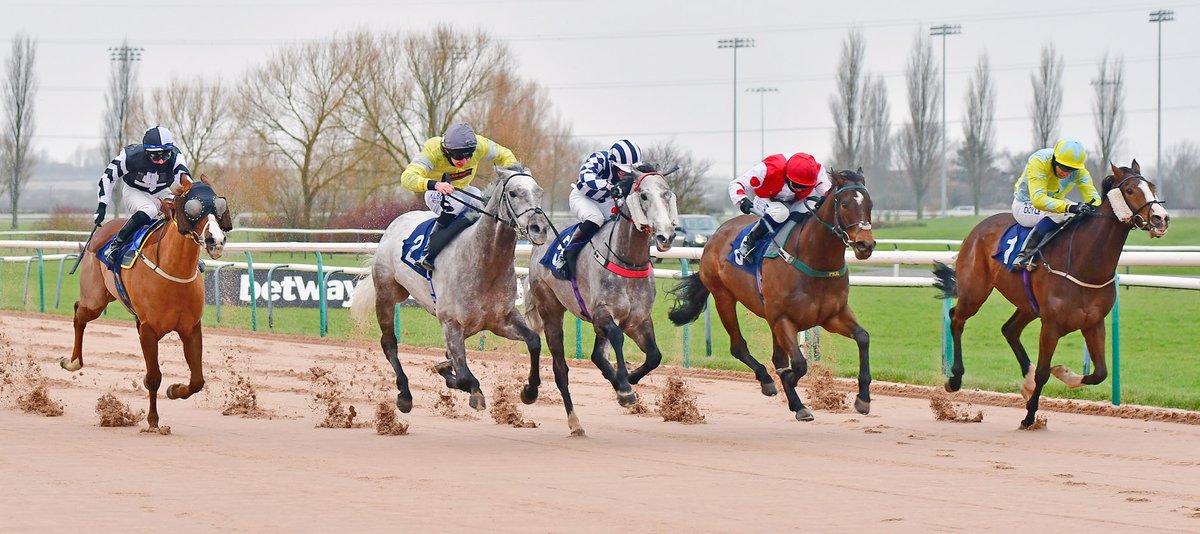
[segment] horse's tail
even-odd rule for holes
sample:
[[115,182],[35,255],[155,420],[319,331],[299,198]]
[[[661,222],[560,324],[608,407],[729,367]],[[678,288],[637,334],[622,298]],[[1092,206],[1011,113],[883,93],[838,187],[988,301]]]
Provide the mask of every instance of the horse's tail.
[[669,292],[675,296],[675,302],[668,315],[669,319],[676,325],[681,326],[694,320],[704,311],[710,291],[704,286],[697,272],[685,278]]
[[358,282],[355,286],[351,296],[351,315],[357,328],[364,328],[370,325],[371,314],[376,302],[376,291],[373,281],[372,272],[374,257],[372,256],[367,262],[368,272]]
[[932,286],[942,293],[935,298],[944,299],[957,297],[956,276],[954,268],[940,262],[934,261],[933,273],[936,279]]
[[527,326],[536,333],[541,333],[544,327],[542,318],[537,308],[537,301],[534,297],[533,287],[537,282],[530,277],[528,288],[524,295],[524,314]]

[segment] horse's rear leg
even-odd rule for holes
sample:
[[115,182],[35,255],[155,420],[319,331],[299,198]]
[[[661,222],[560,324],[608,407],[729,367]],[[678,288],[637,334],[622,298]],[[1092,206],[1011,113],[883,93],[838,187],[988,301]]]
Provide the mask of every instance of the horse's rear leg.
[[751,355],[746,341],[741,332],[736,310],[737,301],[733,295],[722,287],[718,287],[711,291],[719,318],[730,337],[730,349],[731,355],[749,367],[754,373],[756,378],[760,383],[762,393],[767,396],[775,396],[778,392],[773,380],[766,368]]
[[1051,373],[1051,361],[1058,342],[1061,336],[1053,324],[1043,321],[1039,339],[1039,356],[1036,369],[1032,376],[1034,382],[1029,396],[1027,400],[1027,414],[1020,425],[1023,430],[1029,428],[1034,424],[1039,403],[1040,394]]
[[376,314],[381,333],[380,344],[387,360],[395,372],[398,394],[395,403],[398,409],[403,413],[409,413],[413,406],[413,400],[407,377],[398,358],[398,338],[395,329],[395,304],[408,298],[409,294],[402,286],[389,279],[373,278],[376,285]]
[[647,356],[645,362],[630,374],[629,382],[635,385],[644,377],[660,365],[662,358],[662,353],[656,341],[652,319],[648,317],[634,328],[630,329],[627,333]]
[[869,359],[869,333],[859,325],[852,310],[847,306],[837,315],[822,325],[826,330],[855,340],[859,350],[858,393],[855,400],[855,408],[859,413],[865,415],[870,413],[870,398],[869,393],[871,378]]
[[203,376],[202,354],[203,352],[201,323],[198,321],[190,331],[183,331],[179,332],[183,347],[185,359],[190,371],[190,377],[189,384],[173,384],[167,388],[166,394],[169,399],[185,399],[202,390],[205,383]]
[[556,385],[561,395],[567,416],[567,420],[572,436],[583,436],[585,433],[575,412],[572,399],[569,390],[569,382],[568,378],[569,368],[566,362],[564,350],[563,315],[565,309],[548,310],[542,305],[546,300],[538,303],[538,309],[543,322],[543,330],[549,350],[552,356],[554,377]]
[[485,397],[481,390],[479,381],[473,376],[466,362],[465,341],[465,332],[461,325],[451,320],[442,320],[442,326],[445,343],[450,362],[456,388],[470,394],[469,405],[476,410],[483,410],[487,407]]
[[103,282],[102,274],[93,259],[85,258],[89,260],[83,264],[80,276],[80,299],[74,303],[74,327],[75,339],[70,359],[60,358],[60,366],[64,369],[70,371],[77,371],[83,367],[82,351],[83,337],[86,326],[89,322],[99,317],[109,302],[113,300],[108,294]]
[[147,416],[148,428],[153,429],[158,429],[159,417],[157,410],[157,393],[162,381],[162,377],[158,355],[158,343],[162,336],[144,324],[138,326],[139,339],[146,366],[146,372],[144,380],[144,385],[148,391],[149,399],[149,410]]
[[[611,381],[617,394],[618,403],[622,406],[631,406],[637,402],[637,396],[630,383],[629,375],[624,357],[624,342],[625,334],[612,317],[607,312],[594,316],[594,326],[598,336],[603,335],[612,347],[617,361],[616,369]],[[606,364],[608,363],[602,352],[602,346],[597,343],[598,347],[601,351],[593,351],[593,362],[599,357]]]
[[1081,329],[1084,337],[1090,359],[1093,365],[1093,370],[1091,374],[1084,376],[1079,375],[1060,365],[1051,367],[1051,371],[1054,376],[1065,383],[1068,387],[1075,388],[1085,385],[1095,385],[1103,382],[1107,377],[1107,368],[1105,358],[1105,328],[1102,320],[1094,325]]
[[797,421],[812,421],[814,416],[811,410],[804,405],[796,391],[797,382],[807,373],[807,362],[796,340],[798,330],[788,318],[779,318],[772,323],[772,333],[774,349],[772,358],[788,401],[789,410],[795,413]]
[[[976,314],[986,300],[991,291],[992,287],[986,287],[986,292],[973,287],[970,280],[964,280],[959,276],[959,298],[955,306],[949,310],[950,326],[953,348],[953,359],[950,371],[951,375],[947,380],[944,387],[946,391],[953,392],[957,391],[961,388],[962,380],[965,370],[962,353],[962,333],[965,326],[965,322]],[[982,287],[981,283],[976,285]]]
[[1026,350],[1021,342],[1020,337],[1023,331],[1037,316],[1028,311],[1018,308],[1002,327],[1001,331],[1013,352],[1018,362],[1022,377],[1027,376],[1029,373],[1031,362]]
[[505,319],[503,323],[493,330],[494,333],[505,338],[525,342],[530,356],[530,368],[528,380],[521,393],[521,399],[524,404],[531,404],[536,401],[540,384],[540,362],[541,340],[537,333],[530,329],[519,312],[513,308]]

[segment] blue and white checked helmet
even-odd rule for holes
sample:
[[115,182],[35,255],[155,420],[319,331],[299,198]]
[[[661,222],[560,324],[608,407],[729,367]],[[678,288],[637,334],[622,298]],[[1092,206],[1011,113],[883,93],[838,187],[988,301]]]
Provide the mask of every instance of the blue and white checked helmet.
[[641,149],[631,141],[626,139],[622,139],[613,144],[609,151],[609,158],[612,165],[616,166],[626,172],[631,172],[633,166],[641,162]]

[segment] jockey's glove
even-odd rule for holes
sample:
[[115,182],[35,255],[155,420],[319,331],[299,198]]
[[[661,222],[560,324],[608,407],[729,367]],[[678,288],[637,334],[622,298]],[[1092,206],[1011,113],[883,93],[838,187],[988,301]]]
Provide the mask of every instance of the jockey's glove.
[[1089,215],[1096,212],[1096,207],[1086,203],[1074,203],[1068,207],[1067,212],[1077,215]]
[[100,226],[105,218],[106,208],[106,203],[99,203],[96,211],[95,224],[96,226]]
[[753,203],[749,198],[744,197],[738,201],[738,207],[742,213],[748,215],[752,213]]

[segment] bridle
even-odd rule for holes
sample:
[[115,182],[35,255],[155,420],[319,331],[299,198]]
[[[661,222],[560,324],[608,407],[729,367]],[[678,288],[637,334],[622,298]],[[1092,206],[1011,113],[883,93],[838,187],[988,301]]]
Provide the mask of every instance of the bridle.
[[[1154,204],[1165,206],[1165,202],[1156,198],[1153,200],[1149,200],[1139,208],[1130,210],[1133,214],[1128,222],[1133,227],[1145,231],[1149,231],[1153,228],[1150,223],[1149,218],[1149,211]],[[1128,181],[1135,178],[1148,182],[1141,174],[1134,174],[1126,176],[1112,188],[1121,191],[1122,198],[1126,197],[1121,187]],[[1147,210],[1147,216],[1143,217],[1141,213],[1143,210]],[[1126,198],[1126,203],[1128,206],[1128,201]]]
[[[818,216],[817,220],[843,242],[845,246],[851,247],[858,237],[862,232],[871,230],[871,222],[867,221],[859,221],[848,226],[844,226],[840,219],[838,207],[836,205],[838,195],[849,190],[860,190],[867,191],[866,185],[852,184],[837,189],[831,194],[819,200],[815,206],[814,211],[818,211],[823,203],[828,199],[832,197],[835,205],[831,208],[833,212],[834,224],[830,224]],[[854,236],[850,236],[848,229],[856,229]]]
[[[637,231],[644,233],[648,235],[652,234],[653,230],[650,224],[645,224],[634,221],[627,206],[627,202],[620,202],[616,213],[619,217],[627,220],[634,226]],[[640,192],[640,186],[643,180],[649,176],[656,175],[665,180],[665,178],[660,172],[648,172],[643,174],[635,181],[633,186],[630,191],[630,195]]]
[[[534,205],[518,213],[512,205],[511,199],[506,193],[507,186],[510,180],[518,176],[524,176],[533,179],[531,174],[524,172],[518,172],[507,177],[501,184],[499,193],[501,197],[500,201],[502,206],[501,211],[507,214],[508,218],[503,218],[480,207],[475,206],[451,194],[445,196],[458,202],[469,208],[494,219],[498,222],[512,228],[522,237],[537,245],[544,244],[544,240],[540,243],[533,240],[529,233],[528,228],[519,223],[519,219],[528,213],[540,214],[549,222],[549,218],[541,207]],[[469,192],[465,190],[456,188],[454,193],[460,193],[485,203],[486,198]]]

